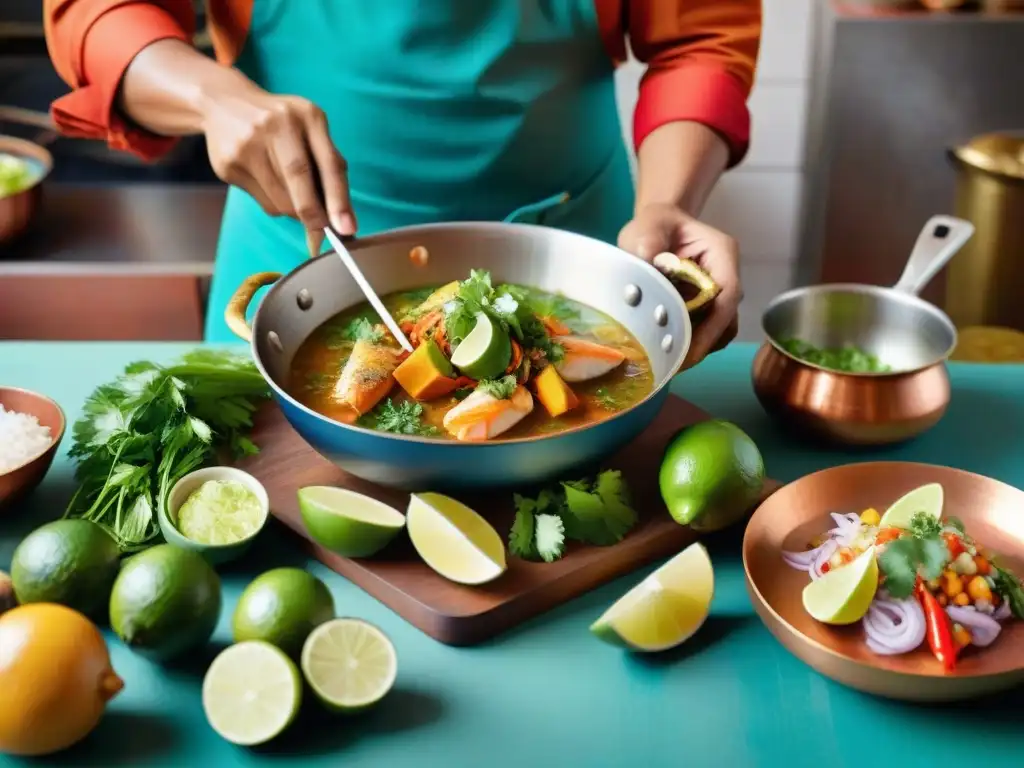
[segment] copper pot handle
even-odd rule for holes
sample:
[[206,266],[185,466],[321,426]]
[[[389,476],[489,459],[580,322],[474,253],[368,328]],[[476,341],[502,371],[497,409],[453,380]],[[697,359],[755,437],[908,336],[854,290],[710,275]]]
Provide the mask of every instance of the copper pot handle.
[[906,293],[917,295],[963,246],[973,235],[975,228],[969,221],[945,215],[937,215],[929,219],[919,236],[902,274],[894,289]]
[[282,273],[276,272],[260,272],[246,278],[231,297],[224,312],[224,319],[229,329],[242,340],[248,342],[252,342],[252,330],[246,318],[248,308],[256,292],[263,287],[274,283],[282,277]]

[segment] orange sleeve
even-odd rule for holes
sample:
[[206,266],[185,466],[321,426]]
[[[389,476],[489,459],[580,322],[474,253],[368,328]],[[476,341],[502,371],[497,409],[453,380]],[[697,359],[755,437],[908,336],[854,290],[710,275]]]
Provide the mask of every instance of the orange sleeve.
[[616,61],[624,60],[627,37],[634,55],[649,66],[640,84],[638,101],[634,115],[634,143],[637,148],[652,131],[668,122],[693,121],[706,125],[723,137],[730,147],[730,166],[739,163],[748,149],[750,137],[750,118],[747,102],[753,83],[760,43],[762,20],[761,0],[597,0],[599,21],[606,47]]
[[133,59],[143,48],[161,39],[176,39],[189,42],[195,30],[195,15],[191,0],[44,0],[43,5],[46,38],[49,52],[57,72],[74,90],[51,104],[51,116],[64,135],[84,138],[106,140],[111,147],[130,151],[146,159],[156,159],[172,147],[176,139],[158,136],[132,125],[116,113],[114,103],[123,74]]

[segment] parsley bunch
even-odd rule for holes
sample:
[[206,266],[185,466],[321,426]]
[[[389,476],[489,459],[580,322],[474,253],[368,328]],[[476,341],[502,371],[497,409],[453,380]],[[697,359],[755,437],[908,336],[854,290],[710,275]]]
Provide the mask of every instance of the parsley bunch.
[[620,471],[606,469],[593,480],[588,479],[561,483],[557,490],[545,489],[535,499],[515,494],[514,499],[516,513],[509,537],[509,549],[512,554],[528,560],[540,559],[550,563],[564,555],[565,540],[570,539],[598,546],[605,546],[617,543],[634,527],[638,519],[636,511],[632,508],[629,491]]
[[252,415],[260,401],[270,396],[268,385],[247,355],[201,349],[186,354],[179,362],[166,367],[150,362],[133,362],[116,381],[98,387],[85,402],[83,416],[73,425],[70,456],[76,463],[75,478],[79,485],[64,515],[94,521],[108,530],[124,553],[142,550],[159,537],[156,508],[165,503],[170,488],[185,474],[214,461],[219,449],[229,449],[236,457],[255,453],[258,449],[245,435],[252,425]]

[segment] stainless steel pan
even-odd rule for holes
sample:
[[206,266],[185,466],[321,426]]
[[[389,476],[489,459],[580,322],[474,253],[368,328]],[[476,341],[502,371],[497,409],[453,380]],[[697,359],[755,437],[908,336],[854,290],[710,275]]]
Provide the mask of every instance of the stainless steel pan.
[[[656,388],[644,401],[603,422],[554,435],[473,444],[383,433],[336,422],[300,404],[285,391],[290,365],[296,350],[315,328],[337,313],[364,300],[337,255],[329,254],[310,260],[288,274],[262,273],[251,276],[238,288],[225,315],[230,328],[251,344],[253,356],[289,422],[318,452],[350,473],[385,485],[413,490],[521,486],[563,477],[606,456],[641,433],[657,415],[668,394],[669,383],[684,361],[691,339],[691,323],[686,304],[672,283],[654,267],[608,244],[570,232],[522,224],[488,223],[452,223],[405,228],[351,242],[350,251],[368,280],[380,294],[464,279],[471,269],[488,269],[496,282],[513,282],[563,294],[612,316],[637,337],[651,359]],[[261,286],[272,285],[249,326],[245,318],[248,305]],[[414,246],[424,246],[431,256],[425,266],[415,266],[408,255]]]

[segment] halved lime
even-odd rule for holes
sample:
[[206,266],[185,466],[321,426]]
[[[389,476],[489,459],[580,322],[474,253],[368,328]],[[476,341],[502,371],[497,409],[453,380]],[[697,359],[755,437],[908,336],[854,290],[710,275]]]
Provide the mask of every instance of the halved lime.
[[205,675],[202,692],[203,707],[210,726],[223,738],[236,745],[251,746],[266,743],[280,734],[293,722],[300,708],[302,695],[302,679],[294,663],[280,649],[261,641],[248,641],[228,647],[215,658]]
[[804,588],[802,597],[805,610],[815,619],[823,623],[841,625],[854,623],[863,618],[875,596],[878,588],[879,574],[874,546],[869,548],[848,564],[831,570],[820,578],[811,582]]
[[512,351],[509,335],[490,317],[483,312],[477,313],[474,328],[454,350],[450,362],[467,376],[478,380],[493,378],[504,372],[510,362]]
[[250,538],[260,531],[266,520],[267,512],[256,495],[250,489],[239,483],[220,480],[208,480],[189,496],[177,511],[177,528],[183,536],[199,544],[218,546],[234,544]]
[[685,549],[648,576],[612,605],[590,628],[593,634],[604,641],[638,651],[652,652],[666,650],[680,644],[691,637],[702,625],[707,617],[714,590],[714,576],[710,557],[702,544],[695,543]]
[[907,493],[891,505],[881,518],[879,526],[909,529],[912,517],[918,512],[923,512],[937,520],[941,517],[944,500],[944,494],[942,485],[938,483],[931,483],[919,487]]
[[393,539],[406,523],[405,517],[395,509],[377,500],[346,489],[326,486],[302,487],[298,492],[299,509],[308,532],[315,541],[331,551],[346,557],[367,557],[377,553]]
[[303,648],[301,662],[303,674],[318,698],[331,709],[346,712],[362,710],[380,701],[392,689],[397,673],[397,658],[394,646],[385,634],[372,624],[353,618],[339,618],[321,625],[311,633]]
[[415,548],[426,563],[441,575],[455,582],[472,585],[486,583],[500,576],[506,569],[506,559],[503,541],[495,529],[475,511],[452,498],[435,493],[412,494],[406,517],[409,534]]

